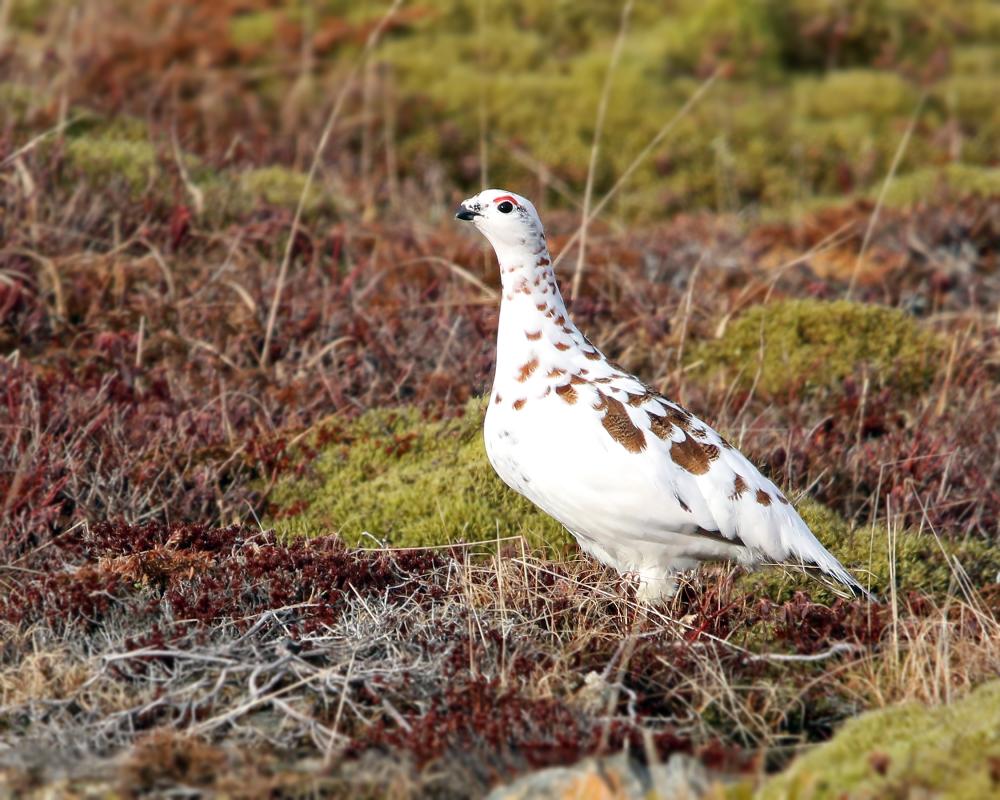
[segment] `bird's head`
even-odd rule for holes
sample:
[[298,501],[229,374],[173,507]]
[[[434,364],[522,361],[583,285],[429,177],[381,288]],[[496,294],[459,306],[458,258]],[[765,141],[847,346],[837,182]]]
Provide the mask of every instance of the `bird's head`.
[[498,251],[518,248],[524,246],[535,247],[539,241],[544,242],[544,234],[540,219],[532,203],[524,197],[502,189],[487,189],[461,203],[456,214],[457,219],[471,221]]

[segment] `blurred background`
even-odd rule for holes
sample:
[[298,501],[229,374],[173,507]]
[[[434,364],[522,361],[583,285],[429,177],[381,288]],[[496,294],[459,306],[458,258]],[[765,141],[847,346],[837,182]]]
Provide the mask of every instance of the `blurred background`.
[[[875,196],[911,119],[914,133],[900,157],[887,203],[917,202],[944,188],[977,193],[996,192],[1000,110],[1000,8],[989,0],[852,0],[603,2],[430,0],[408,3],[349,2],[242,0],[159,2],[6,0],[0,8],[4,54],[0,107],[8,141],[58,124],[69,171],[99,181],[124,182],[136,198],[176,180],[175,141],[189,162],[188,171],[212,214],[232,214],[256,201],[293,205],[331,109],[344,92],[309,208],[367,215],[404,197],[420,196],[433,207],[486,185],[515,185],[545,206],[577,204],[584,188],[602,91],[608,95],[594,179],[596,193],[608,189],[710,74],[721,78],[636,170],[610,209],[614,217],[654,219],[679,211],[787,213],[840,199]],[[610,62],[625,15],[620,57]],[[366,55],[363,45],[376,31],[379,39]]]

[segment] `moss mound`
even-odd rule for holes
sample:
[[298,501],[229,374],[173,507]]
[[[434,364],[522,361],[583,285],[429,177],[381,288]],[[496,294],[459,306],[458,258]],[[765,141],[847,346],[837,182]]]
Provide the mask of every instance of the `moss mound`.
[[280,532],[290,534],[337,533],[350,543],[369,546],[375,543],[366,533],[393,546],[433,545],[523,535],[532,546],[560,549],[571,541],[564,528],[504,485],[494,473],[486,458],[481,429],[484,407],[479,399],[467,405],[458,419],[427,422],[416,409],[370,411],[348,426],[320,426],[315,442],[332,437],[317,457],[307,478],[288,480],[278,486],[272,498],[280,510],[270,522]]
[[[885,193],[884,202],[887,206],[908,207],[920,203],[931,203],[940,202],[943,197],[1000,197],[1000,168],[976,167],[960,164],[952,164],[942,168],[918,169],[892,182]],[[878,193],[873,191],[870,195],[874,198]]]
[[[198,170],[192,176],[195,182],[204,193],[206,210],[212,219],[220,223],[246,214],[263,205],[282,207],[292,211],[296,209],[306,182],[306,174],[283,166],[274,165],[265,167],[242,170],[222,170],[213,173],[209,170]],[[303,210],[305,214],[316,214],[333,209],[332,192],[325,191],[318,182],[314,182],[306,194]]]
[[766,396],[794,393],[805,395],[835,386],[845,378],[864,368],[882,386],[891,386],[907,392],[917,391],[929,385],[942,347],[934,334],[921,330],[913,318],[899,310],[844,301],[789,300],[753,307],[731,324],[721,339],[704,343],[690,352],[689,361],[697,373],[716,376],[747,389],[756,384],[756,391]]
[[132,196],[139,196],[152,185],[159,175],[155,147],[148,141],[136,140],[113,135],[98,134],[81,136],[67,140],[66,153],[68,161],[80,175],[89,181],[102,184],[122,180]]
[[[268,203],[293,208],[297,206],[306,182],[305,174],[278,166],[272,166],[245,171],[239,177],[239,186],[242,191],[254,198],[263,200]],[[317,190],[314,184],[306,198],[305,210],[314,210],[318,204]]]
[[816,79],[803,79],[795,85],[796,104],[806,116],[821,119],[840,119],[853,114],[859,114],[878,119],[887,115],[912,111],[917,101],[917,92],[904,79],[894,73],[863,69],[834,71]]
[[966,698],[951,705],[933,708],[910,704],[869,713],[848,722],[833,739],[796,760],[786,772],[769,781],[757,795],[761,798],[799,798],[803,800],[894,797],[976,798],[997,797],[996,766],[1000,759],[1000,680],[981,687]]
[[[131,197],[137,199],[148,193],[164,198],[174,196],[179,186],[172,164],[174,155],[157,148],[152,132],[144,121],[126,116],[110,119],[79,109],[77,121],[69,127],[66,142],[66,159],[75,176],[103,189],[107,184],[122,183]],[[192,183],[203,193],[205,210],[215,225],[246,214],[263,205],[276,206],[295,210],[306,183],[306,173],[278,165],[244,169],[218,169],[185,152],[181,156]],[[304,213],[313,214],[332,210],[335,192],[325,191],[318,179],[311,186],[304,203]],[[0,102],[9,93],[0,83]]]

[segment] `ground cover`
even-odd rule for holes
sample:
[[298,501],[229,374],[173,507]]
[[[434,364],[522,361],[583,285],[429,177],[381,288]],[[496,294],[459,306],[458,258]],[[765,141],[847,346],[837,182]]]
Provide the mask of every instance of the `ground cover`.
[[[805,0],[784,16],[766,4],[680,4],[662,21],[638,3],[611,103],[595,187],[600,198],[663,121],[718,67],[717,82],[592,226],[574,318],[607,353],[713,423],[775,479],[825,542],[881,595],[872,607],[786,569],[746,575],[720,567],[692,577],[672,606],[643,614],[626,582],[581,557],[565,533],[503,487],[487,467],[477,429],[492,370],[499,281],[479,242],[453,226],[451,208],[488,174],[539,199],[564,282],[570,282],[597,97],[620,17],[580,5],[587,25],[515,5],[482,22],[461,3],[404,6],[367,62],[358,60],[384,9],[320,3],[304,16],[280,3],[94,3],[70,11],[55,3],[15,3],[0,31],[0,792],[135,795],[199,789],[237,796],[275,794],[475,796],[522,773],[623,751],[647,764],[685,753],[733,782],[722,792],[825,797],[821,761],[846,765],[859,797],[941,787],[931,750],[968,754],[969,786],[995,785],[994,745],[976,725],[1000,666],[997,517],[1000,512],[1000,362],[998,340],[1000,208],[996,192],[994,11],[976,2],[958,19],[949,4],[847,4],[839,11]],[[311,191],[302,196],[316,143],[341,87],[349,87]],[[874,749],[866,743],[910,720],[941,735]],[[551,111],[544,125],[529,125],[509,98],[533,97]],[[896,175],[880,190],[921,96],[927,95]],[[476,41],[485,24],[505,47],[486,53]],[[575,96],[571,119],[552,92]]]

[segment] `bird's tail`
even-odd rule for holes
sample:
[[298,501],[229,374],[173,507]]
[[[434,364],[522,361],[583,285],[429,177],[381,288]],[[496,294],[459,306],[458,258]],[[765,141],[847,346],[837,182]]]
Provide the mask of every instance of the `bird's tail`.
[[863,598],[871,602],[878,602],[877,596],[860,584],[858,580],[830,553],[817,540],[818,550],[810,553],[808,557],[803,559],[803,567],[812,568],[833,579],[850,590],[854,596]]

